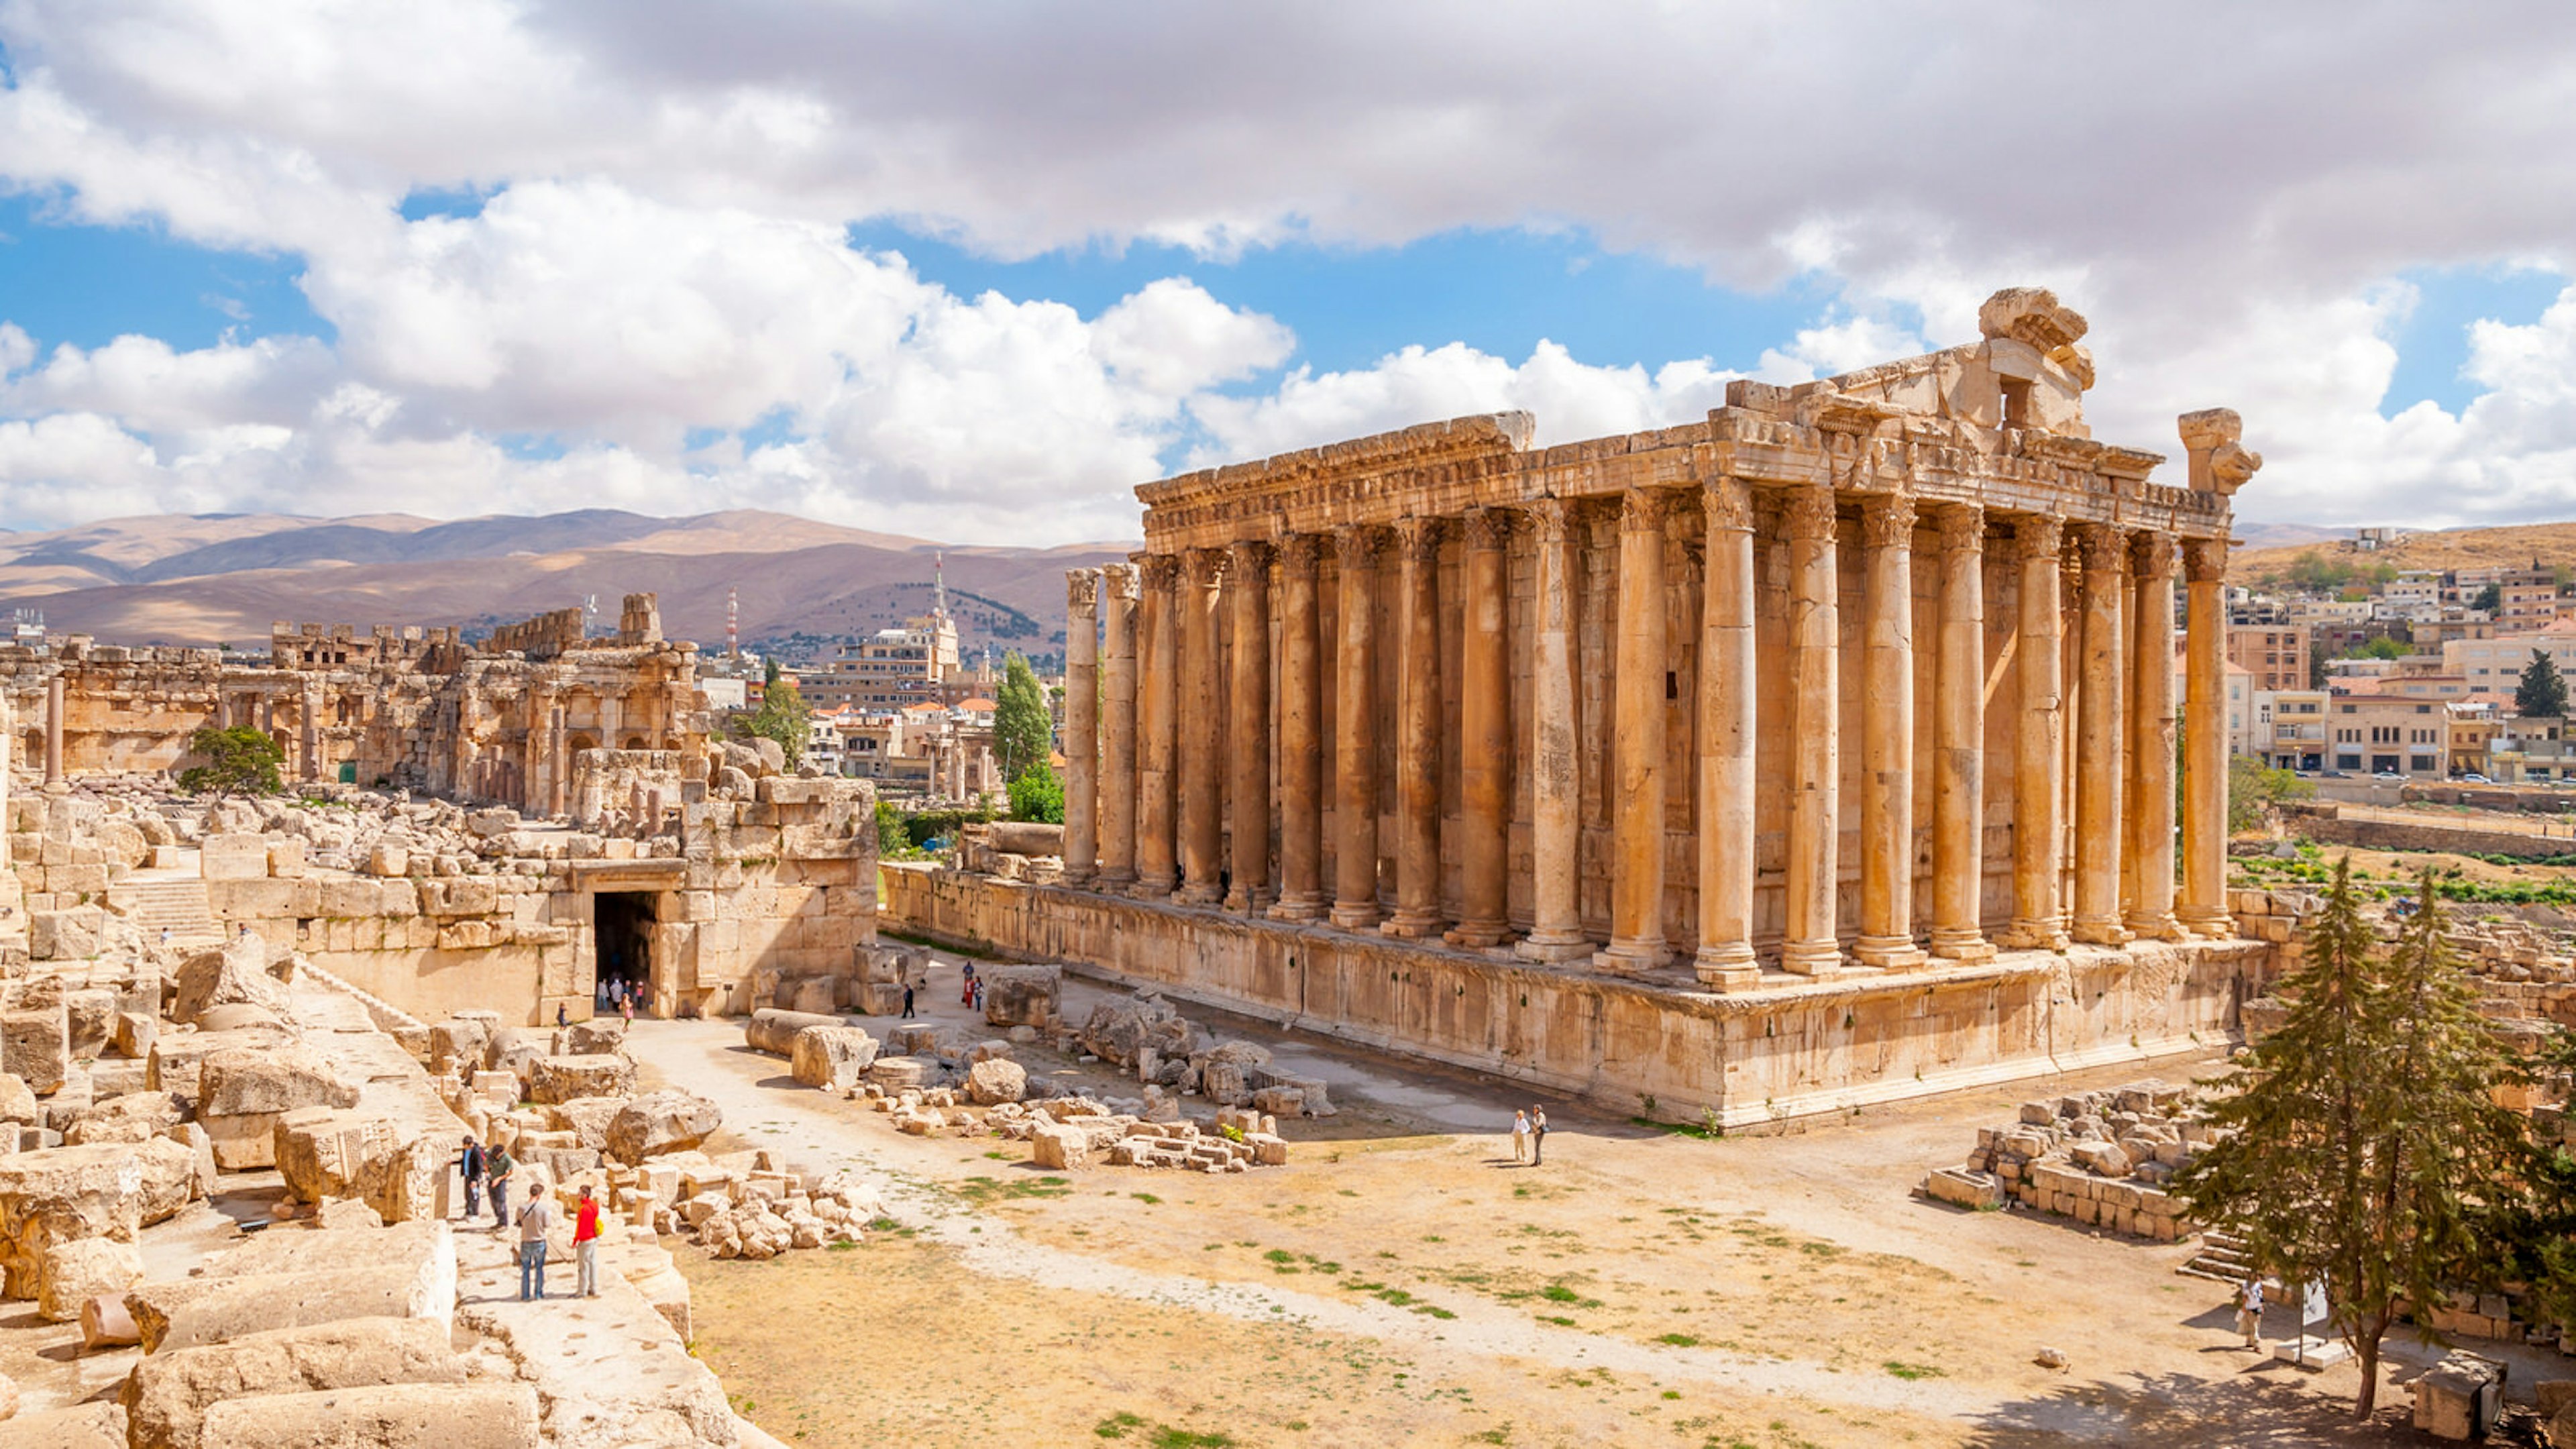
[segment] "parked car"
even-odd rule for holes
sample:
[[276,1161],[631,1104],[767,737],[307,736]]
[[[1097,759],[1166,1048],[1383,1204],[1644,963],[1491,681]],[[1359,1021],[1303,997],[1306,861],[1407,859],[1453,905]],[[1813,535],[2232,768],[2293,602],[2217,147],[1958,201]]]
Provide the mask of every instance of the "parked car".
[[2464,784],[2485,785],[2495,783],[2482,773],[2469,773],[2460,777],[2460,782]]
[[2346,779],[2351,778],[2349,772],[2339,769],[2331,769],[2322,772],[2322,778],[2337,779]]
[[2405,777],[2400,773],[2392,771],[2382,771],[2375,774],[2372,778],[2378,781],[2403,781]]

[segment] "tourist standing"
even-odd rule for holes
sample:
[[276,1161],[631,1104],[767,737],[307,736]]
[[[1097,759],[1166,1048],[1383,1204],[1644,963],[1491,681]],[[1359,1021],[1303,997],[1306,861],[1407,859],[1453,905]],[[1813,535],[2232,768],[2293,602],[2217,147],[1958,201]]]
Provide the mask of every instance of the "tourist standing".
[[904,984],[902,1014],[905,1021],[913,1018],[915,1007],[915,994],[913,985],[908,982]]
[[520,1300],[524,1302],[542,1298],[544,1294],[544,1275],[547,1253],[547,1234],[551,1227],[553,1215],[547,1196],[543,1191],[532,1190],[528,1201],[518,1212],[520,1276]]
[[634,1018],[634,1000],[631,993],[620,1002],[620,1016],[626,1023],[630,1024]]
[[971,1006],[976,1012],[981,1013],[984,1005],[985,989],[985,983],[979,978],[973,983],[971,995]]
[[1548,1131],[1548,1125],[1543,1106],[1534,1106],[1531,1110],[1531,1164],[1535,1166],[1543,1163],[1543,1143]]
[[459,1166],[462,1175],[465,1195],[465,1219],[469,1222],[479,1215],[486,1172],[485,1154],[479,1142],[469,1134],[463,1137]]
[[557,1025],[560,1029],[568,1026],[568,1009],[565,1003],[559,1001],[557,1011]]
[[965,963],[962,968],[961,989],[961,1004],[972,1005],[974,1001],[974,992],[976,980],[975,968],[972,963]]
[[1515,1113],[1515,1120],[1511,1130],[1513,1148],[1516,1162],[1526,1164],[1529,1160],[1531,1123],[1527,1111],[1520,1111]]
[[509,1223],[507,1204],[510,1177],[516,1165],[508,1150],[497,1137],[487,1153],[487,1169],[489,1176],[489,1193],[493,1215],[493,1229],[498,1232]]
[[597,1297],[597,1241],[600,1235],[599,1222],[599,1206],[591,1186],[586,1185],[581,1188],[576,1214],[575,1241],[577,1264],[577,1295],[583,1297]]
[[2260,1350],[2260,1327],[2264,1304],[2264,1287],[2258,1274],[2249,1274],[2240,1285],[2236,1297],[2236,1315],[2238,1328],[2248,1349]]

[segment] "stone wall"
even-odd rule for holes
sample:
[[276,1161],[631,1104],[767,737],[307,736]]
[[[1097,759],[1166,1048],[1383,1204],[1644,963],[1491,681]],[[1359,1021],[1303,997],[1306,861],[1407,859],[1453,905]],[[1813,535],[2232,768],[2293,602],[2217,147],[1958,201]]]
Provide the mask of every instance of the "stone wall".
[[1104,974],[1285,1025],[1583,1096],[1615,1111],[1747,1127],[1875,1102],[2201,1048],[2235,1031],[2237,1004],[2268,978],[2269,947],[2257,941],[2141,943],[2124,950],[2007,953],[1981,965],[1890,975],[1868,974],[1725,995],[1582,970],[1514,963],[1478,953],[1137,901],[906,863],[881,868],[882,919],[889,928],[1013,954],[1086,963]]
[[2419,824],[2343,818],[2333,806],[2292,807],[2287,813],[2290,829],[2299,836],[2322,843],[2390,851],[2438,851],[2483,855],[2494,854],[2533,859],[2576,853],[2576,840],[2564,835],[2549,837],[2510,831],[2487,831],[2458,827],[2430,820]]

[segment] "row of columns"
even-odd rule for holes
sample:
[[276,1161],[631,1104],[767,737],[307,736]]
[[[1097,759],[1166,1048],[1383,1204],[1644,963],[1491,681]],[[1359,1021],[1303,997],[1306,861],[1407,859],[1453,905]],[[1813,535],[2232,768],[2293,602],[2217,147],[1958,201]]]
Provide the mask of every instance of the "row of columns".
[[[1507,559],[1515,526],[1535,533],[1531,770],[1532,924],[1515,948],[1523,957],[1636,972],[1667,965],[1678,947],[1664,938],[1668,528],[1675,489],[1633,489],[1619,500],[1610,940],[1596,944],[1579,922],[1579,771],[1575,725],[1576,540],[1567,500],[1335,531],[1338,638],[1321,637],[1321,535],[1156,555],[1069,579],[1067,875],[1071,883],[1474,948],[1504,944],[1513,756]],[[1785,659],[1757,656],[1753,488],[1723,477],[1702,487],[1704,586],[1698,653],[1697,941],[1677,944],[1702,980],[1727,989],[1754,983],[1756,697],[1765,669],[1785,670],[1789,767],[1782,968],[1817,975],[1844,964],[1838,897],[1842,762],[1840,501],[1860,502],[1861,719],[1858,961],[1891,971],[1992,955],[1983,918],[1986,511],[1940,504],[1931,727],[1931,896],[1923,939],[1915,934],[1915,500],[1905,493],[1841,493],[1826,483],[1782,490],[1778,512],[1787,583]],[[2018,681],[2011,907],[2001,942],[2025,949],[2227,930],[2223,907],[2222,544],[2186,544],[2191,590],[2186,861],[2179,910],[2173,880],[2172,539],[2012,513],[2020,611],[2009,665]],[[1460,812],[1454,824],[1458,919],[1443,917],[1443,665],[1458,670]],[[1333,880],[1323,880],[1322,681],[1336,672]],[[1442,658],[1439,559],[1450,528],[1461,529],[1459,652]],[[1381,758],[1395,769],[1393,912],[1381,910]],[[1393,639],[1380,639],[1377,603],[1391,545],[1396,576]],[[1380,714],[1380,649],[1396,650],[1396,696]],[[1221,861],[1224,799],[1244,814]],[[1220,660],[1219,608],[1230,609],[1231,657]],[[1381,756],[1384,717],[1394,720],[1394,749]],[[2077,566],[2071,613],[2059,584]],[[1279,823],[1275,873],[1268,815]]]

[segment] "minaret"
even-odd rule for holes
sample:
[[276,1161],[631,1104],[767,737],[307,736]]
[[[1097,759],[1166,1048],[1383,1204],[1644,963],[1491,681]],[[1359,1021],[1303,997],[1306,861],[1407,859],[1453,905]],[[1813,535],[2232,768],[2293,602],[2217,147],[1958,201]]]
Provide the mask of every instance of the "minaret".
[[947,617],[944,584],[944,550],[934,552],[934,619],[945,623]]

